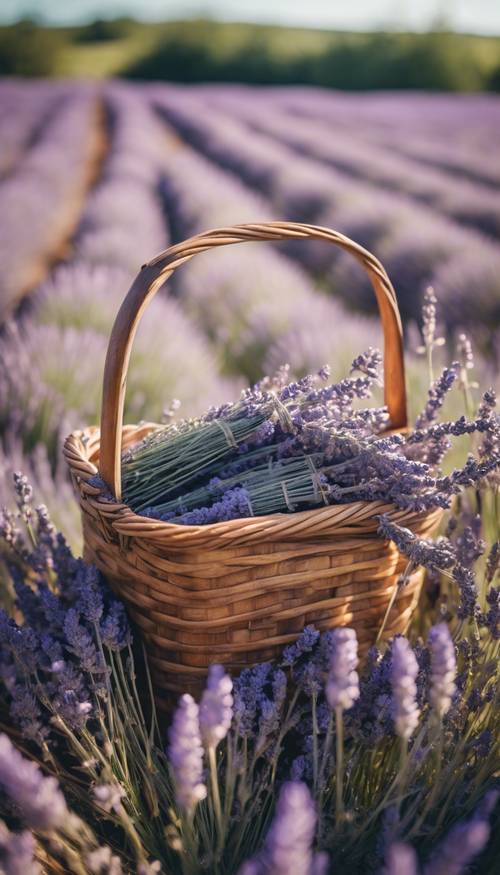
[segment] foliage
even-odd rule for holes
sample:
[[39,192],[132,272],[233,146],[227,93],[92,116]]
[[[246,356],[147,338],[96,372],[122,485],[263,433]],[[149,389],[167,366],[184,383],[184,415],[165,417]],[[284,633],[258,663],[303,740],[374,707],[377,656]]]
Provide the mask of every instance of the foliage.
[[76,29],[74,38],[76,43],[104,43],[125,38],[133,27],[134,23],[132,19],[124,17],[113,19],[107,19],[97,18],[93,21]]
[[27,18],[8,28],[0,28],[0,75],[5,76],[39,77],[53,75],[57,67],[57,57],[62,44],[61,36],[55,31],[41,27]]
[[348,90],[395,89],[420,89],[450,91],[473,91],[487,87],[487,81],[475,55],[461,36],[440,32],[419,35],[378,33],[358,37],[338,35],[323,50],[282,57],[272,51],[272,44],[259,32],[250,33],[246,42],[231,53],[216,52],[207,30],[206,34],[198,33],[197,38],[180,41],[177,35],[169,36],[167,32],[156,48],[125,70],[125,75],[132,78],[186,82],[243,82],[251,84],[304,84]]

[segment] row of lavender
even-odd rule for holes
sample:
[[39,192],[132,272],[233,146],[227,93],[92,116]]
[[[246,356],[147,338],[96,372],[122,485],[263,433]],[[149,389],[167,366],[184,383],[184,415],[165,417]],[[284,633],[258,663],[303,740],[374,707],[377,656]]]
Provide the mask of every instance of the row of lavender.
[[[428,166],[423,162],[402,155],[392,148],[391,132],[378,144],[364,140],[360,132],[369,128],[362,115],[337,127],[335,103],[326,120],[302,116],[303,106],[298,97],[296,107],[289,92],[272,92],[268,95],[248,89],[207,88],[195,90],[153,88],[152,99],[161,112],[199,151],[268,196],[275,213],[283,217],[333,226],[377,252],[394,280],[405,315],[417,315],[420,291],[430,282],[438,289],[447,321],[452,329],[471,322],[480,335],[482,323],[498,325],[500,314],[500,255],[494,238],[500,234],[500,195],[493,181],[473,181],[462,174]],[[326,286],[359,307],[369,307],[372,299],[365,278],[349,260],[325,248],[297,249],[295,254],[310,270],[326,274]],[[500,119],[487,105],[483,110],[487,130]],[[472,165],[469,173],[474,174],[477,150],[471,147]],[[494,179],[494,164],[490,161],[490,174]]]

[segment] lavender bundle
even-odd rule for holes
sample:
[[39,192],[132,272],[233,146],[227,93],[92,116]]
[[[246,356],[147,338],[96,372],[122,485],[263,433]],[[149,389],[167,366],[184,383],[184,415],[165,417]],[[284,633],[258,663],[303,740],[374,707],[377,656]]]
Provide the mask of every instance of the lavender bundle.
[[[463,486],[477,482],[498,466],[498,420],[493,393],[487,392],[474,419],[437,423],[437,416],[458,375],[459,364],[447,368],[432,382],[426,406],[416,421],[415,429],[403,435],[383,433],[390,424],[386,408],[361,406],[359,402],[372,397],[374,387],[381,383],[381,355],[371,348],[353,361],[350,376],[337,383],[328,384],[329,368],[290,383],[288,366],[243,392],[240,401],[210,409],[205,416],[161,427],[123,455],[123,495],[134,511],[150,517],[180,524],[202,525],[231,519],[296,511],[326,505],[358,501],[383,501],[404,509],[419,511],[449,507],[451,498]],[[471,456],[463,467],[443,476],[439,467],[450,446],[450,437],[478,433],[484,434],[478,461]]]

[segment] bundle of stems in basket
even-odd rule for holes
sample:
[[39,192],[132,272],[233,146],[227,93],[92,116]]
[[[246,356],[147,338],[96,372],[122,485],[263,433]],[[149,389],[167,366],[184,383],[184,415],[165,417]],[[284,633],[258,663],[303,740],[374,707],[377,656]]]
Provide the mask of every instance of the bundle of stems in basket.
[[[427,405],[417,420],[415,428],[404,434],[388,434],[389,420],[385,406],[362,407],[359,401],[371,398],[375,386],[381,383],[381,355],[371,348],[353,361],[350,376],[337,383],[328,383],[329,368],[291,382],[288,366],[243,392],[239,401],[210,409],[205,416],[160,427],[123,455],[123,496],[131,508],[142,515],[182,524],[201,525],[236,518],[291,512],[342,502],[383,500],[402,508],[420,511],[447,506],[461,485],[473,483],[491,472],[498,465],[498,419],[493,392],[485,392],[475,419],[436,423],[437,415],[457,376],[457,366],[448,367],[430,387]],[[477,432],[484,435],[478,447],[478,458],[469,457],[464,467],[444,477],[439,467],[450,446],[450,437]]]

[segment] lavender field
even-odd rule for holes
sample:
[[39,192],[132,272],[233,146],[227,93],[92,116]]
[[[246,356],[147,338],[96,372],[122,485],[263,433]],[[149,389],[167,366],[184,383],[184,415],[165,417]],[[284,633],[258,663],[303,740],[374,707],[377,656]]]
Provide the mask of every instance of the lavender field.
[[[500,622],[500,420],[496,405],[500,343],[500,98],[485,95],[351,94],[311,88],[26,81],[0,79],[0,873],[7,875],[432,875],[496,875],[500,861],[499,662]],[[82,558],[81,515],[61,450],[68,433],[99,422],[104,359],[114,317],[139,267],[168,246],[210,228],[278,219],[330,226],[370,249],[385,265],[396,289],[404,327],[410,427],[402,433],[387,432],[391,413],[382,404],[381,331],[372,290],[356,261],[326,243],[298,241],[225,247],[189,260],[159,293],[140,324],[129,367],[125,422],[165,422],[165,428],[133,443],[122,456],[125,510],[148,534],[108,534],[100,515],[116,508],[102,468],[74,478],[104,535]],[[294,510],[339,515],[338,531],[311,523],[311,541],[302,547]],[[227,552],[227,528],[247,523],[252,547]],[[202,531],[200,554],[183,553],[181,526]],[[269,519],[282,531],[274,557],[265,540]],[[161,526],[180,538],[162,555]],[[147,608],[131,612],[137,579]],[[184,694],[165,710],[164,687]]]
[[[64,472],[60,470],[60,441],[71,428],[98,420],[100,383],[108,333],[119,304],[139,266],[163,248],[201,230],[233,223],[281,218],[332,226],[373,250],[387,268],[397,292],[411,351],[413,328],[425,286],[434,285],[444,326],[450,338],[465,328],[483,355],[485,372],[494,372],[500,351],[500,161],[493,147],[500,127],[500,100],[485,96],[352,96],[298,88],[196,87],[23,83],[11,80],[0,85],[3,122],[0,137],[1,260],[0,417],[4,471],[21,467],[30,473],[41,496],[78,544],[78,523]],[[355,352],[381,340],[372,295],[362,272],[351,259],[326,245],[303,243],[237,248],[200,257],[176,275],[174,287],[156,301],[139,334],[130,373],[126,420],[158,419],[174,397],[182,400],[182,413],[197,412],[288,361],[299,374],[328,363],[341,375]],[[411,396],[417,406],[421,394],[415,382]]]

